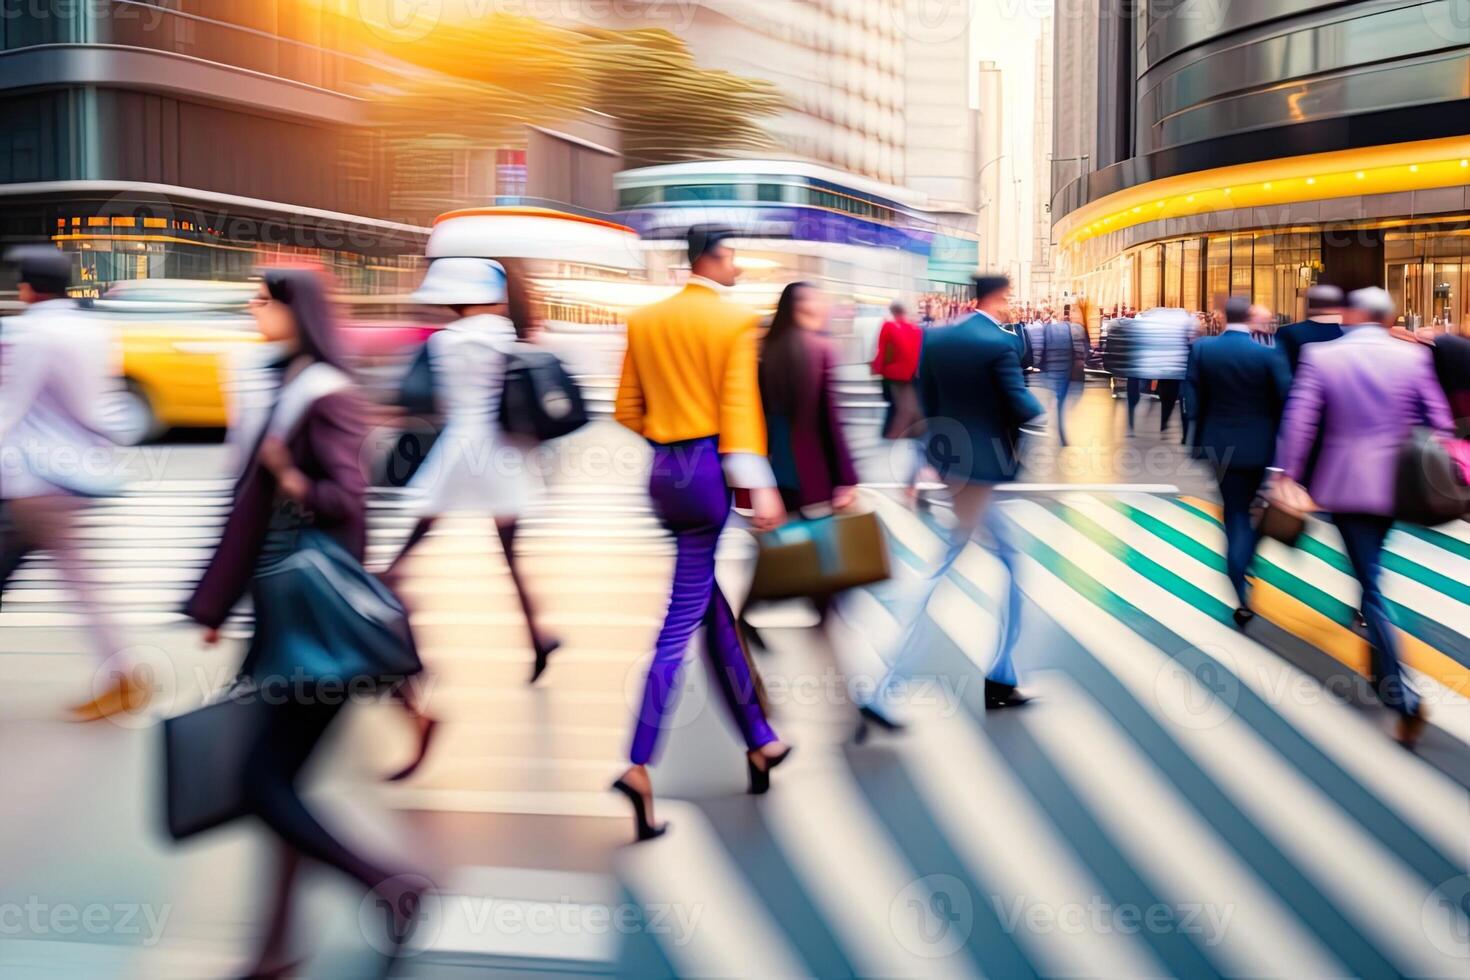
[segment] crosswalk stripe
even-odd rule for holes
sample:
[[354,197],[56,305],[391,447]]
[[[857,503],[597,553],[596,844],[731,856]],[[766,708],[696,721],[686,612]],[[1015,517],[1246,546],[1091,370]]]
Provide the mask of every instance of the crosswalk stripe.
[[[1270,539],[1261,540],[1253,568],[1257,577],[1252,602],[1258,613],[1366,677],[1370,667],[1367,641],[1347,627],[1361,595],[1355,580],[1343,573],[1347,558],[1314,538],[1315,548],[1293,549]],[[1469,642],[1419,611],[1420,604],[1438,612],[1441,618],[1463,618],[1443,595],[1392,573],[1384,573],[1384,586],[1405,647],[1405,661],[1451,691],[1470,696],[1470,673],[1465,664]],[[1185,515],[1200,513],[1193,509],[1164,505],[1168,510],[1150,509],[1181,549],[1214,566],[1180,537],[1187,536],[1201,542],[1207,534],[1223,542],[1217,531],[1207,530],[1202,515],[1199,520]],[[1130,496],[1129,504],[1148,507]],[[1151,523],[1149,529],[1170,536]]]
[[[1238,679],[1246,685],[1236,709],[1249,707],[1242,696],[1254,691],[1265,711],[1255,713],[1271,727],[1256,724],[1279,748],[1287,748],[1285,733],[1302,736],[1296,758],[1307,764],[1315,755],[1376,790],[1375,800],[1415,800],[1417,805],[1403,808],[1398,817],[1416,825],[1418,830],[1451,854],[1461,851],[1467,846],[1459,826],[1425,816],[1425,808],[1417,804],[1429,798],[1439,802],[1427,809],[1453,808],[1463,792],[1419,761],[1405,762],[1400,751],[1380,737],[1361,713],[1323,697],[1314,705],[1303,705],[1294,694],[1306,687],[1317,689],[1317,684],[1251,640],[1201,617],[1184,602],[1149,603],[1152,618],[1178,635],[1206,639]],[[1115,593],[1140,579],[1132,572],[1107,579]],[[1318,766],[1301,764],[1303,771],[1314,771]],[[1144,536],[1144,532],[1135,529],[1129,538]],[[1130,592],[1128,596],[1136,602],[1141,595]],[[1391,831],[1391,824],[1384,824],[1379,831]],[[1177,561],[1181,564],[1189,560],[1180,555]],[[1375,757],[1367,765],[1364,755]],[[1341,788],[1334,795],[1342,799]]]
[[[1091,902],[1106,891],[1076,858],[991,741],[963,715],[955,715],[915,729],[904,745],[907,773],[973,877],[994,890],[981,899],[1005,903],[1006,897],[1019,898],[1025,906],[1055,911]],[[1135,938],[1120,934],[1095,934],[1088,930],[1057,930],[1045,933],[1023,928],[1015,934],[1028,959],[1042,976],[1152,976],[1162,972],[1152,953]],[[977,832],[976,817],[984,814],[984,832]]]
[[[1277,722],[1266,736],[1262,726],[1273,717],[1247,688],[1240,688],[1228,714],[1209,727],[1175,726],[1175,732],[1220,784],[1316,878],[1356,916],[1355,930],[1365,930],[1405,969],[1430,973],[1446,968],[1439,955],[1421,948],[1424,927],[1416,913],[1434,888],[1457,875],[1457,865],[1383,810],[1383,804],[1345,776],[1294,730]],[[1067,548],[1064,563],[1109,586],[1108,591],[1123,602],[1134,602],[1162,589],[1128,568],[1038,504],[1016,504],[1007,511],[1045,548]],[[1107,667],[1122,680],[1128,676],[1157,711],[1170,701],[1170,686],[1158,683],[1160,668],[1171,669],[1165,653],[1149,641],[1142,645],[1153,657],[1141,658],[1135,637],[1131,659],[1110,654]],[[1147,602],[1155,615],[1176,624],[1191,619],[1207,623],[1202,615],[1181,602]],[[1083,645],[1095,644],[1104,626],[1094,622],[1084,637],[1073,633]],[[1346,864],[1340,860],[1345,841],[1356,859]],[[1335,944],[1345,940],[1335,929],[1325,937]],[[1393,914],[1385,914],[1385,905],[1395,905]],[[1175,711],[1188,711],[1184,704],[1176,704]]]
[[1061,673],[1052,673],[1039,688],[1048,709],[1067,719],[1065,728],[1039,716],[1027,729],[1115,838],[1124,842],[1129,862],[1158,883],[1160,891],[1177,910],[1210,894],[1210,905],[1225,912],[1233,926],[1205,939],[1205,949],[1226,975],[1325,977],[1340,975],[1342,968],[1330,951],[1322,946],[1294,915],[1206,825],[1175,786],[1170,784],[1076,683]]
[[[1411,941],[1409,917],[1401,912],[1385,917],[1383,905],[1401,903],[1417,911],[1427,897],[1420,883],[1406,880],[1407,869],[1380,850],[1382,844],[1353,825],[1333,802],[1292,769],[1233,710],[1201,716],[1190,700],[1205,692],[1196,673],[1177,665],[1145,638],[1128,633],[1131,606],[1099,584],[1095,575],[1073,559],[1094,547],[1056,518],[1038,508],[1016,517],[1033,545],[1026,549],[1024,587],[1035,594],[1053,596],[1054,618],[1121,683],[1154,720],[1167,728],[1172,744],[1153,743],[1156,751],[1168,753],[1173,781],[1191,787],[1191,800],[1271,886],[1355,973],[1442,971],[1446,964]],[[1355,862],[1344,863],[1337,843],[1354,840]],[[1125,576],[1113,567],[1101,574],[1110,584]],[[1076,593],[1077,601],[1058,601],[1058,596]],[[1390,951],[1398,967],[1384,959]]]
[[678,830],[654,841],[630,848],[619,862],[619,876],[638,902],[667,908],[678,907],[699,914],[698,925],[683,942],[657,942],[657,948],[681,976],[726,976],[731,964],[738,963],[753,976],[798,977],[805,974],[800,956],[788,944],[779,926],[770,919],[760,898],[743,881],[699,810],[690,804],[664,802],[661,809]]
[[859,788],[842,764],[815,765],[821,761],[808,749],[794,758],[780,788],[769,795],[764,806],[764,817],[805,889],[834,927],[860,976],[951,976],[963,971],[953,959],[927,959],[921,952],[927,947],[918,919],[892,914],[892,903],[918,878],[899,854],[865,804]]

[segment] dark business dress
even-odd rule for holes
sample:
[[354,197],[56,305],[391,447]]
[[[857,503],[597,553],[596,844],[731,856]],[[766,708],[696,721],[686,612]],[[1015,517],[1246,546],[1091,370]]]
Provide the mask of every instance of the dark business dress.
[[[365,485],[360,456],[364,435],[362,405],[347,389],[320,396],[306,408],[286,441],[293,463],[307,477],[309,488],[304,502],[288,500],[279,493],[276,477],[253,456],[237,486],[234,503],[218,547],[184,612],[205,627],[218,628],[247,590],[253,591],[257,629],[242,672],[253,677],[262,662],[269,661],[278,669],[292,653],[291,649],[263,649],[261,633],[271,637],[267,645],[290,645],[296,608],[287,609],[268,584],[270,568],[290,549],[290,538],[306,526],[323,532],[360,562],[365,546]],[[389,874],[347,848],[316,820],[296,791],[296,778],[345,701],[340,691],[330,698],[293,678],[271,698],[266,680],[256,677],[269,708],[268,718],[247,755],[246,795],[255,814],[294,850],[354,877],[371,890]],[[310,637],[311,622],[294,624],[302,637]]]
[[1018,450],[1021,426],[1042,413],[1041,405],[1027,387],[1021,370],[1020,340],[981,312],[952,326],[933,330],[926,335],[918,379],[921,404],[931,420],[927,443],[928,458],[942,478],[984,483],[1012,481],[1020,469]]
[[1333,323],[1309,319],[1287,325],[1278,330],[1276,336],[1276,346],[1286,357],[1290,370],[1295,373],[1299,363],[1301,350],[1306,344],[1328,342],[1339,339],[1343,334],[1341,326]]
[[835,356],[826,338],[808,332],[801,335],[804,360],[804,382],[797,391],[786,393],[791,402],[784,411],[772,411],[770,398],[765,398],[770,461],[787,509],[794,511],[813,505],[829,503],[836,488],[856,486],[858,480],[843,429],[834,389]]
[[1194,405],[1196,455],[1209,461],[1215,468],[1223,501],[1227,572],[1243,608],[1246,604],[1246,573],[1259,540],[1251,522],[1250,506],[1273,459],[1278,428],[1291,381],[1290,372],[1281,352],[1255,343],[1248,332],[1231,329],[1218,336],[1200,338],[1191,351],[1188,370],[1189,389]]

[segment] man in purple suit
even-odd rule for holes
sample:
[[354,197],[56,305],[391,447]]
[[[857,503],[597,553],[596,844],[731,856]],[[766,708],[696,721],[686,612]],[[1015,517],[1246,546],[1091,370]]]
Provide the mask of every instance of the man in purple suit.
[[1402,673],[1393,624],[1378,585],[1380,553],[1393,520],[1398,452],[1415,426],[1425,425],[1447,434],[1454,424],[1426,348],[1394,339],[1383,325],[1392,320],[1393,300],[1383,289],[1371,288],[1352,292],[1342,340],[1303,347],[1297,374],[1286,403],[1277,448],[1278,494],[1285,496],[1303,479],[1309,456],[1320,429],[1322,445],[1309,479],[1310,495],[1320,509],[1330,513],[1341,534],[1350,561],[1363,593],[1361,608],[1372,649],[1372,674],[1382,701],[1400,715],[1398,738],[1411,747],[1423,731],[1424,717],[1417,694]]

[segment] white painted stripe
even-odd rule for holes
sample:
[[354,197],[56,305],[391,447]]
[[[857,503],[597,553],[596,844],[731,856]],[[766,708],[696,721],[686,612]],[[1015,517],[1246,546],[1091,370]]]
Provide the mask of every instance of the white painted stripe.
[[1198,587],[1230,608],[1238,606],[1238,600],[1227,576],[1206,568],[1164,541],[1150,533],[1102,501],[1090,495],[1070,494],[1061,497],[1062,502],[1075,509],[1149,558],[1182,576],[1185,580]]
[[[1398,572],[1382,568],[1380,575],[1380,587],[1388,598],[1437,621],[1453,630],[1470,620],[1470,607],[1456,599]],[[1315,539],[1346,558],[1346,551],[1340,534],[1333,525],[1314,521],[1308,533]],[[1389,535],[1389,542],[1395,544],[1406,541],[1421,546],[1420,552],[1443,555],[1447,562],[1434,562],[1443,565],[1453,558],[1470,568],[1470,563],[1413,537],[1395,531]],[[1409,557],[1391,546],[1388,550]],[[1451,575],[1460,575],[1462,569],[1456,569]]]
[[668,818],[672,831],[659,839],[627,847],[619,858],[620,879],[640,903],[676,906],[698,914],[697,924],[684,943],[660,942],[660,949],[679,976],[708,977],[729,976],[733,964],[740,964],[740,972],[750,976],[784,978],[805,976],[803,961],[789,944],[758,895],[752,892],[696,806],[663,800],[658,805],[659,820]]
[[1046,672],[1030,682],[1040,696],[1036,706],[1028,709],[1027,728],[1089,810],[1120,846],[1132,867],[1150,883],[1151,889],[1176,910],[1204,905],[1205,911],[1193,921],[1199,927],[1221,926],[1218,933],[1195,934],[1194,940],[1229,976],[1337,977],[1342,966],[1294,914],[1218,836],[1178,790],[1075,682],[1060,672]]
[[[1107,893],[1075,856],[1049,818],[1021,783],[996,748],[966,715],[960,714],[917,727],[895,748],[939,827],[974,879],[990,892],[972,897],[975,904],[1000,915],[1003,926],[1018,899],[1022,908],[1039,907],[1055,912],[1072,907],[1088,908]],[[1135,977],[1163,975],[1152,954],[1137,938],[1115,931],[1103,935],[1086,930],[1059,929],[1044,933],[1026,930],[1024,915],[1014,938],[1042,977]]]
[[[1058,596],[1075,591],[1028,556],[1023,584],[1034,596],[1047,596],[1052,617],[1096,656],[1173,735],[1177,741],[1289,856],[1405,973],[1435,977],[1458,968],[1426,939],[1420,911],[1432,893],[1420,878],[1280,756],[1262,736],[1206,691],[1189,671],[1078,595],[1076,602],[1058,601]],[[1021,525],[1063,553],[1087,573],[1180,634],[1191,638],[1247,682],[1259,669],[1240,671],[1239,660],[1248,655],[1238,634],[1175,599],[1036,504],[1018,501],[1006,510]],[[1463,814],[1425,814],[1433,805],[1406,793],[1396,798],[1413,803],[1418,824],[1430,824],[1450,855],[1464,849]],[[1435,773],[1400,750],[1396,770],[1380,776],[1393,781],[1405,770]],[[1311,690],[1316,683],[1302,674],[1297,690]],[[1292,697],[1272,699],[1277,708],[1292,705]],[[1363,741],[1378,740],[1379,748],[1390,745],[1379,733]],[[1447,934],[1430,937],[1436,942],[1453,943]]]
[[1387,541],[1388,550],[1429,569],[1459,582],[1470,582],[1470,558],[1463,557],[1422,539],[1398,530],[1389,533]]
[[919,877],[897,851],[889,833],[872,813],[837,746],[824,753],[809,744],[782,769],[777,785],[763,802],[766,821],[804,890],[832,928],[859,975],[891,977],[952,977],[972,974],[962,951],[944,958],[927,958],[923,953],[930,947],[923,937],[917,917],[893,914],[893,907]]

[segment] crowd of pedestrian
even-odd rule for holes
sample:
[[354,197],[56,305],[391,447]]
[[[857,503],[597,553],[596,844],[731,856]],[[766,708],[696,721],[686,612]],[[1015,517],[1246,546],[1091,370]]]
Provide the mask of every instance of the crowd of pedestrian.
[[[469,511],[492,517],[525,618],[537,683],[561,642],[543,627],[516,556],[516,525],[537,493],[511,395],[532,374],[522,355],[538,339],[535,305],[513,263],[458,257],[433,262],[416,299],[451,311],[457,319],[429,341],[426,361],[445,428],[411,487],[420,518],[396,558],[379,576],[364,569],[368,513],[362,451],[368,409],[341,354],[327,284],[315,271],[266,270],[250,309],[273,352],[270,402],[235,439],[246,452],[220,542],[184,609],[212,645],[240,599],[251,596],[252,634],[238,683],[261,691],[287,678],[298,693],[257,712],[230,714],[237,786],[193,825],[253,814],[280,840],[278,883],[256,977],[289,973],[290,897],[303,856],[345,873],[391,909],[393,941],[402,943],[416,917],[421,885],[402,857],[369,856],[341,842],[300,795],[297,782],[343,702],[317,696],[325,685],[363,682],[400,700],[420,737],[407,777],[427,755],[437,722],[410,692],[421,670],[407,609],[396,594],[408,558],[444,514]],[[835,391],[836,355],[826,335],[828,301],[815,283],[788,285],[767,328],[728,295],[739,274],[729,229],[700,225],[686,239],[691,278],[679,293],[631,315],[613,418],[651,446],[649,498],[676,551],[667,606],[630,733],[626,768],[611,785],[628,801],[636,841],[660,836],[653,774],[691,640],[702,630],[714,681],[743,741],[750,793],[763,794],[793,750],[771,726],[738,612],[715,578],[716,547],[739,502],[756,533],[860,507],[859,482]],[[1372,679],[1384,704],[1399,714],[1398,739],[1412,746],[1425,726],[1423,705],[1403,669],[1392,615],[1379,589],[1380,553],[1398,511],[1396,475],[1404,446],[1418,428],[1448,440],[1470,414],[1470,340],[1391,329],[1393,303],[1381,288],[1343,293],[1321,284],[1307,293],[1308,319],[1275,332],[1268,313],[1240,297],[1225,300],[1218,334],[1182,310],[1124,311],[1110,322],[1103,365],[1125,388],[1129,431],[1146,385],[1158,391],[1165,430],[1177,405],[1192,449],[1212,464],[1223,503],[1226,563],[1242,630],[1253,621],[1249,570],[1263,528],[1258,502],[1289,518],[1321,513],[1336,525],[1362,592],[1361,612],[1373,653]],[[1009,570],[993,660],[985,675],[984,705],[993,711],[1027,704],[1014,659],[1022,625],[1013,550],[993,505],[995,486],[1017,478],[1023,428],[1044,412],[1023,373],[1033,367],[1053,401],[1057,436],[1066,445],[1065,410],[1095,346],[1071,308],[1012,306],[1006,277],[977,276],[971,298],[947,308],[940,326],[932,298],[916,320],[896,301],[870,361],[887,403],[882,435],[913,450],[903,481],[913,500],[921,484],[942,487],[950,508],[945,551],[926,576],[901,588],[894,606],[902,628],[881,679],[854,707],[863,732],[904,728],[900,691],[924,652],[918,627],[926,604],[969,544],[979,539]],[[56,465],[61,445],[80,453],[105,441],[98,399],[119,377],[105,341],[65,295],[70,263],[54,248],[16,253],[25,313],[6,324],[0,371],[0,447],[6,454],[0,584],[31,551],[50,550],[88,615],[98,656],[108,661],[122,647],[76,545],[77,516],[87,497],[112,491]],[[75,713],[85,720],[139,707],[149,692],[129,664],[113,662],[115,682]],[[835,596],[811,595],[824,612]]]

